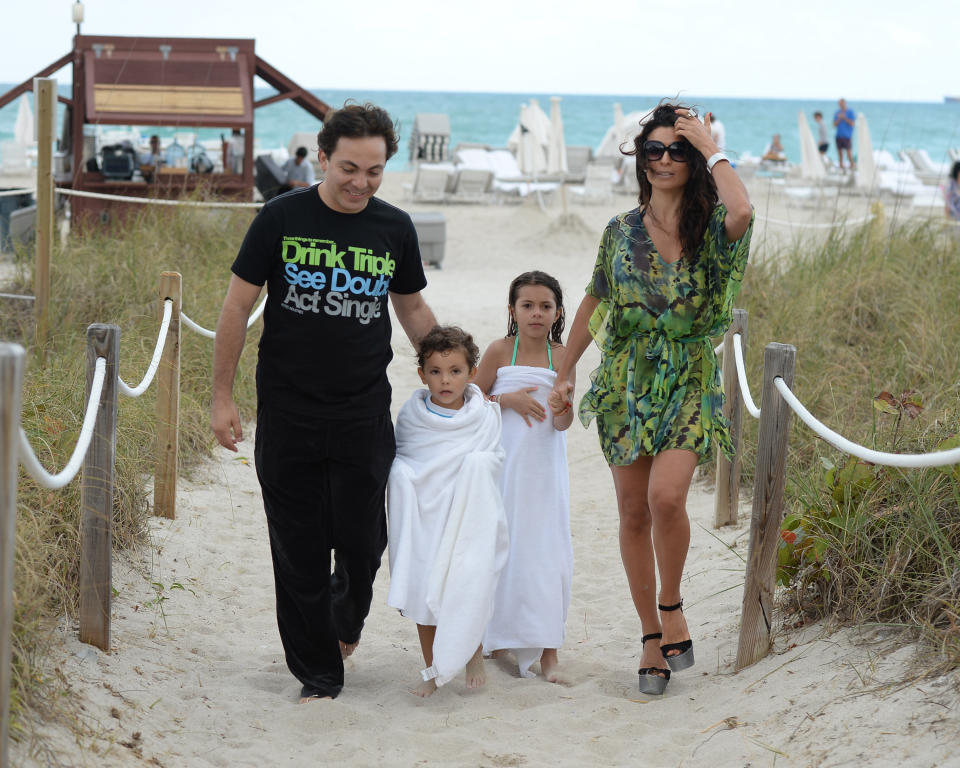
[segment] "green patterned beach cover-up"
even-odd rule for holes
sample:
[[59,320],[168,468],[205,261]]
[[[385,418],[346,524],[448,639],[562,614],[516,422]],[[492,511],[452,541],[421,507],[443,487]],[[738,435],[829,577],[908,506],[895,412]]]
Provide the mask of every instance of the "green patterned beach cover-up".
[[744,275],[754,220],[739,241],[727,242],[724,224],[726,208],[719,204],[714,210],[694,262],[686,255],[675,263],[668,263],[658,254],[644,226],[639,207],[612,219],[603,233],[593,277],[585,292],[601,301],[589,321],[590,332],[601,351],[601,364],[591,375],[592,385],[580,402],[579,415],[585,427],[596,416],[602,450],[609,464],[626,467],[640,456],[651,456],[670,448],[693,450],[703,462],[710,457],[713,438],[728,456],[734,455],[727,424],[722,414],[723,390],[711,338],[723,334],[732,320],[732,308]]

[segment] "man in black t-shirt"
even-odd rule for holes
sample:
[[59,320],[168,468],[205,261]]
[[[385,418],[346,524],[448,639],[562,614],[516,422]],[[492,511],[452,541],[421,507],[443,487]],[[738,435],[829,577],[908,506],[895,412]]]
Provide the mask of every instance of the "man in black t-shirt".
[[250,226],[232,268],[233,273],[217,327],[211,424],[219,443],[236,452],[243,431],[231,392],[251,310],[265,283],[268,292],[257,366],[257,423],[255,458],[268,524],[276,590],[278,624],[288,666],[302,684],[301,701],[336,697],[343,685],[343,659],[355,649],[372,600],[372,586],[386,543],[384,492],[395,450],[386,367],[392,357],[387,295],[405,332],[413,345],[437,323],[420,293],[426,284],[415,230],[408,214],[376,198],[387,159],[397,151],[397,140],[388,113],[372,105],[349,105],[329,115],[318,137],[320,164],[326,175],[322,184],[292,191],[266,203]]

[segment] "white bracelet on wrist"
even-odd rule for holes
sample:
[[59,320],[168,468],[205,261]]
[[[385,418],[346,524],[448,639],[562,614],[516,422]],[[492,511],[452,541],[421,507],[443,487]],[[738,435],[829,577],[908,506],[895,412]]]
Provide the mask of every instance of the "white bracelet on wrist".
[[706,164],[709,172],[711,172],[716,164],[721,161],[729,161],[728,157],[722,152],[717,152],[710,156],[707,160]]

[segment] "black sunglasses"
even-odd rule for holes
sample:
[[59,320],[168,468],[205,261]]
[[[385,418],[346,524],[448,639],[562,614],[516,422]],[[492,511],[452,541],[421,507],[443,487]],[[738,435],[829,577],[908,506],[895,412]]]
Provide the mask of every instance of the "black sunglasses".
[[661,142],[654,140],[644,142],[643,151],[645,156],[648,161],[660,160],[663,156],[664,152],[668,152],[671,159],[676,162],[687,162],[687,151],[685,143],[677,141],[672,143],[668,146]]

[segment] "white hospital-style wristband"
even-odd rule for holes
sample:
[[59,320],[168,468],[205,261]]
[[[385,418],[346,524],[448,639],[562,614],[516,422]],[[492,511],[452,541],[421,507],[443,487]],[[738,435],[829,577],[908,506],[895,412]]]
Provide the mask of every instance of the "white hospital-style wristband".
[[708,171],[712,172],[715,165],[719,162],[725,160],[729,162],[729,160],[726,155],[722,152],[717,152],[712,155],[708,159],[706,163]]

